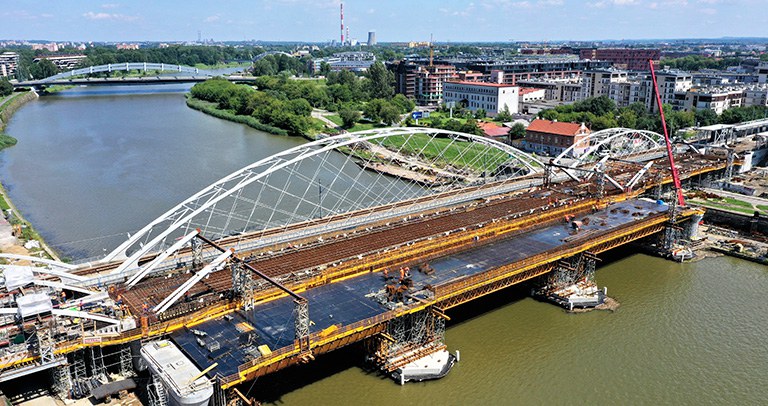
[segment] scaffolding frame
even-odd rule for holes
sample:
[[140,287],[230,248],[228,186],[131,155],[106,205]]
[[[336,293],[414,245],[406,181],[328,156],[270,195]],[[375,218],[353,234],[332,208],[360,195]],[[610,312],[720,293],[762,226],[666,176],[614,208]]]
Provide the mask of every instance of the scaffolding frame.
[[420,358],[438,350],[445,348],[444,340],[445,332],[445,319],[440,311],[430,307],[418,312],[406,314],[391,320],[387,324],[386,331],[374,339],[372,348],[368,348],[372,354],[371,358],[384,372],[391,372],[413,360]]
[[147,387],[147,393],[150,406],[168,406],[168,402],[167,395],[166,391],[160,377],[153,373],[151,373],[151,379]]

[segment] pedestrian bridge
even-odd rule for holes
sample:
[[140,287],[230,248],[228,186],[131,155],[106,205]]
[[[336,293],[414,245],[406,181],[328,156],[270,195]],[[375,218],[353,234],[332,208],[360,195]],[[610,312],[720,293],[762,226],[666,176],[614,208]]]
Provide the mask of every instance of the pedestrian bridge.
[[[218,75],[210,70],[205,70],[189,66],[172,64],[141,62],[126,62],[85,67],[64,72],[45,78],[15,83],[14,87],[40,87],[63,84],[106,85],[113,84],[122,85],[195,82],[201,82],[216,76],[222,76],[231,80],[244,82],[253,81],[252,77]],[[119,72],[138,71],[143,72],[147,75],[140,77],[117,77],[109,78],[87,77],[90,75],[107,72]]]

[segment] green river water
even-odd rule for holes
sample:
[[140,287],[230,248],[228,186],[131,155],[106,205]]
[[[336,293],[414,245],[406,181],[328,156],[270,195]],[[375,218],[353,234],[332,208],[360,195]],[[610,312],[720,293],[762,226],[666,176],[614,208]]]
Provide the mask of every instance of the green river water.
[[757,405],[768,403],[768,322],[768,269],[760,265],[727,257],[707,259],[689,264],[678,264],[645,255],[634,255],[600,267],[596,278],[621,305],[615,313],[603,311],[571,315],[557,307],[506,291],[480,303],[483,311],[476,314],[471,303],[448,313],[462,320],[454,323],[447,329],[446,342],[451,350],[460,349],[461,360],[447,377],[439,381],[399,385],[353,366],[336,372],[274,398],[276,404],[448,405],[565,404],[712,404]]

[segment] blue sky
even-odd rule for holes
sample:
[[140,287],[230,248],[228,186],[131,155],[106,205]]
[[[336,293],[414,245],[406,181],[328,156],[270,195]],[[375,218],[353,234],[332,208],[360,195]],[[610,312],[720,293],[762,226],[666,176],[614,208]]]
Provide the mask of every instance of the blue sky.
[[[432,32],[436,41],[582,40],[597,39],[689,38],[735,36],[768,36],[768,0],[482,0],[468,1],[446,0],[351,0],[345,2],[345,23],[350,27],[353,38],[365,39],[369,30],[376,30],[379,41],[428,40]],[[79,0],[55,1],[4,0],[0,12],[0,39],[39,39],[89,41],[195,40],[199,29],[204,37],[219,40],[276,40],[324,41],[339,38],[339,0],[223,0],[85,1]]]

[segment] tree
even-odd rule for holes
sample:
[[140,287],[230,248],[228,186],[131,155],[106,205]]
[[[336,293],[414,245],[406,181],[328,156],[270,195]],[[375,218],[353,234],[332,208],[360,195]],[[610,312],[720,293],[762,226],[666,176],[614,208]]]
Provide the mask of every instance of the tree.
[[356,122],[361,119],[361,115],[359,111],[352,109],[348,107],[344,107],[339,111],[339,115],[342,120],[342,128],[348,129],[354,126]]
[[478,126],[476,119],[470,118],[461,126],[459,131],[470,134],[478,135],[482,135],[483,133],[482,129]]
[[521,123],[517,123],[513,124],[508,133],[510,144],[512,140],[520,139],[524,138],[526,134],[526,130],[525,126]]
[[320,75],[328,77],[327,76],[330,74],[331,70],[330,65],[326,62],[321,62],[319,71]]
[[394,94],[394,74],[385,67],[381,62],[377,61],[372,65],[368,69],[366,76],[368,80],[366,82],[366,89],[370,98],[377,98],[390,99]]
[[400,117],[400,113],[398,108],[390,103],[385,103],[382,107],[379,113],[381,119],[386,125],[391,125],[399,121]]
[[368,102],[363,108],[363,115],[370,120],[374,122],[381,122],[381,117],[380,113],[386,101],[379,99],[373,99]]
[[617,122],[620,127],[629,128],[633,129],[636,128],[637,122],[637,114],[632,110],[627,108],[621,110],[618,118]]
[[487,113],[485,109],[484,109],[481,108],[476,110],[474,117],[475,118],[479,120],[485,118],[487,115]]
[[13,90],[13,86],[8,80],[4,78],[5,79],[0,79],[0,97],[8,96],[8,95],[12,94]]
[[718,122],[718,118],[717,114],[713,111],[709,109],[698,109],[694,111],[694,116],[697,126],[707,126],[715,124]]
[[40,61],[32,65],[30,72],[33,77],[37,79],[41,79],[49,77],[55,75],[59,72],[58,68],[50,60],[46,59],[41,59]]
[[410,113],[415,107],[415,102],[409,99],[402,94],[397,94],[390,102],[395,105],[399,108],[401,114]]
[[496,121],[505,122],[511,121],[513,118],[510,112],[508,105],[505,103],[501,111],[499,112],[498,113],[496,117]]

